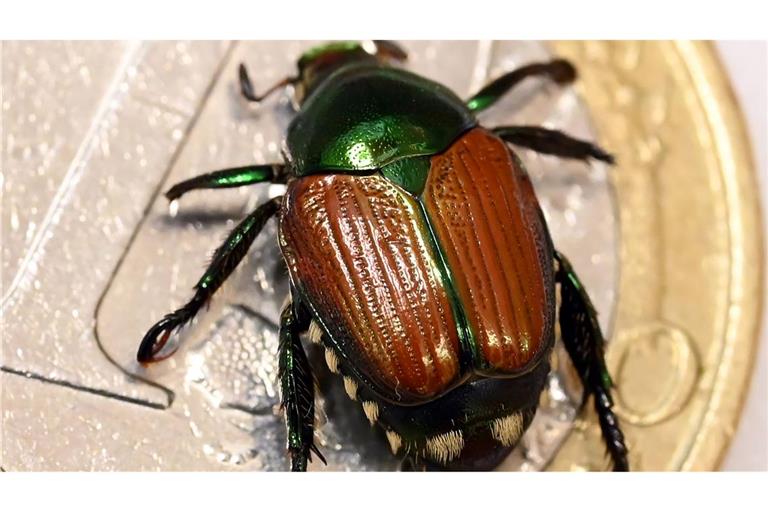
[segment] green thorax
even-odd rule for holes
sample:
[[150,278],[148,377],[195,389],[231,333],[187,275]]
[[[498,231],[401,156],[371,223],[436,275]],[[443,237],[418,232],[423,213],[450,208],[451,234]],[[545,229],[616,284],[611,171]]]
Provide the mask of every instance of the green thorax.
[[289,126],[286,140],[289,159],[296,176],[332,171],[346,171],[356,173],[378,169],[406,157],[430,155],[442,152],[458,137],[477,123],[473,114],[454,93],[442,85],[401,69],[389,67],[367,61],[360,61],[344,65],[325,78],[306,99],[296,117]]

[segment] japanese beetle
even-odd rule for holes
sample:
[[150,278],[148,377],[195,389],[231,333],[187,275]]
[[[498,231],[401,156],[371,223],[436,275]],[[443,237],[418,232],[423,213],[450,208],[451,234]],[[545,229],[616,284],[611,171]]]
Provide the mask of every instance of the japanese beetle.
[[[314,378],[300,335],[324,346],[329,369],[342,376],[347,394],[361,403],[368,420],[384,429],[393,453],[403,456],[406,469],[493,469],[508,455],[532,421],[548,372],[557,319],[566,348],[583,383],[585,396],[592,395],[603,435],[615,470],[628,470],[627,449],[612,406],[611,381],[604,360],[604,341],[591,301],[567,259],[555,250],[527,172],[509,144],[560,157],[613,162],[613,157],[595,145],[553,130],[530,126],[481,127],[475,116],[527,77],[540,76],[562,85],[575,80],[574,66],[562,60],[527,65],[497,78],[466,102],[444,86],[395,66],[407,56],[395,43],[378,41],[365,43],[332,43],[309,50],[299,59],[297,75],[282,80],[262,96],[256,96],[244,65],[238,70],[241,92],[254,103],[283,86],[293,85],[298,112],[286,131],[285,162],[220,170],[177,183],[165,195],[171,201],[194,189],[235,187],[259,183],[285,183],[286,193],[259,206],[232,231],[195,287],[193,299],[152,326],[140,344],[137,359],[144,364],[166,357],[163,350],[172,332],[191,320],[238,264],[268,219],[278,216],[279,244],[290,275],[291,293],[281,313],[279,337],[279,376],[292,470],[305,470],[312,451],[324,461],[314,442]],[[559,284],[561,302],[556,320],[556,288]]]

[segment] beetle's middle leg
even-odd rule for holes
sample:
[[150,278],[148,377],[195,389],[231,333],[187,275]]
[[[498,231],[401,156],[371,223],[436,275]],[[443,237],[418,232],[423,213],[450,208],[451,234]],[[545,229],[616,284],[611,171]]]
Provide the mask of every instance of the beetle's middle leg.
[[267,222],[281,207],[282,195],[261,205],[249,215],[231,232],[225,241],[215,252],[207,270],[195,286],[194,296],[186,305],[167,315],[148,330],[141,342],[137,355],[137,360],[142,363],[153,362],[164,358],[157,356],[167,342],[173,330],[184,325],[192,319],[203,305],[207,303],[214,293],[229,276],[243,258],[251,244]]
[[314,452],[325,464],[325,459],[314,444],[314,422],[315,418],[314,399],[314,380],[309,362],[300,339],[300,333],[309,328],[310,318],[309,313],[298,303],[289,303],[282,309],[279,336],[279,367],[278,372],[281,389],[281,405],[283,409],[288,433],[288,448],[291,458],[291,471],[306,471],[307,463],[311,458],[310,452]]
[[614,471],[629,471],[627,456],[628,452],[617,418],[612,409],[613,403],[610,391],[612,382],[604,360],[604,340],[595,311],[583,285],[578,278],[568,260],[561,253],[556,253],[555,258],[558,265],[556,280],[561,286],[561,303],[559,317],[563,342],[578,373],[584,386],[585,397],[589,394],[593,395],[595,408],[598,416],[603,438],[613,462]]
[[501,126],[490,130],[506,142],[533,150],[540,153],[562,157],[582,160],[595,159],[611,164],[615,163],[615,157],[593,143],[575,138],[560,131],[536,126]]

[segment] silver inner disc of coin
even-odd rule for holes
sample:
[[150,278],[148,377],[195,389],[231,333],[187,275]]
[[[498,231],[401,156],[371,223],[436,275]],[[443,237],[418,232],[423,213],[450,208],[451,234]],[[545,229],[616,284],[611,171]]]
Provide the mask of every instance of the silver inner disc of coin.
[[[293,114],[289,89],[254,107],[238,94],[237,65],[245,62],[258,92],[293,72],[298,55],[316,43],[275,41],[234,43],[12,43],[4,46],[4,118],[6,122],[3,225],[3,312],[8,328],[4,345],[6,433],[2,464],[12,469],[210,469],[286,470],[285,431],[279,405],[276,352],[278,312],[288,292],[287,272],[277,247],[275,222],[270,221],[242,264],[195,322],[182,332],[179,351],[170,359],[145,369],[134,362],[137,346],[148,326],[187,301],[213,250],[244,215],[283,188],[273,185],[191,193],[171,209],[161,193],[177,181],[215,169],[281,160],[282,138]],[[618,219],[607,166],[597,163],[590,165],[518,150],[532,178],[557,248],[570,258],[594,301],[605,333],[610,336],[618,283]],[[339,378],[327,371],[321,349],[307,345],[319,381],[317,439],[328,465],[313,461],[310,470],[397,470],[400,464],[380,429],[370,427],[359,404],[348,399]],[[410,56],[405,67],[449,86],[466,98],[493,78],[523,64],[553,57],[545,44],[533,42],[403,41]],[[558,339],[551,376],[534,421],[502,470],[537,470],[545,468],[569,432],[577,415],[581,389]],[[575,90],[532,78],[479,117],[484,126],[524,124],[560,129],[580,138],[598,140],[589,114]],[[55,447],[28,437],[61,436]],[[73,417],[60,415],[62,403]]]

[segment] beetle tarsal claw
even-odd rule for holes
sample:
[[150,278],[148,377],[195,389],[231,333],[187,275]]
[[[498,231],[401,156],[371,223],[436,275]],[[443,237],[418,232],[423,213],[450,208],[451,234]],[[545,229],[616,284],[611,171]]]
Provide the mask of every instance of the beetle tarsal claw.
[[444,464],[458,457],[464,446],[464,441],[462,432],[458,430],[454,430],[428,438],[426,442],[425,451],[427,456],[432,460],[439,463]]
[[364,413],[372,426],[378,420],[379,412],[379,408],[377,403],[373,401],[363,401],[362,406]]
[[399,450],[402,445],[402,439],[400,435],[393,431],[387,429],[386,436],[388,441],[393,455],[397,455]]
[[175,318],[171,316],[167,316],[153,326],[145,335],[140,344],[137,355],[137,360],[143,365],[160,361],[170,357],[179,347],[175,347],[166,354],[159,354],[166,345],[169,340],[173,330],[177,328],[180,322]]
[[344,387],[347,394],[352,400],[357,400],[357,392],[358,386],[356,381],[348,376],[344,376]]
[[498,440],[503,446],[513,446],[521,438],[523,431],[523,414],[518,412],[501,418],[495,419],[491,424],[491,433],[494,439]]

